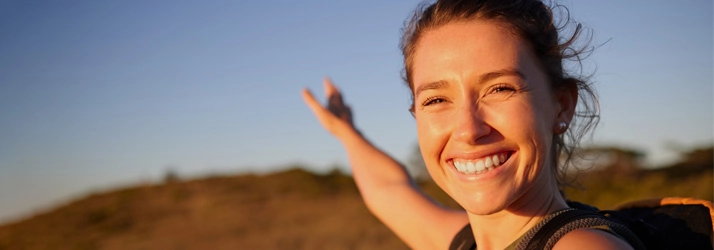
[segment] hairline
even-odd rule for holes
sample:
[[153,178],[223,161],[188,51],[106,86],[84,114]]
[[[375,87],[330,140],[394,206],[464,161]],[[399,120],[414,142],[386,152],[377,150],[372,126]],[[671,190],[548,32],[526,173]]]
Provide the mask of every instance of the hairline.
[[[417,51],[423,37],[434,30],[455,23],[481,22],[494,24],[499,29],[510,34],[526,43],[532,50],[533,48],[532,42],[525,38],[523,33],[516,25],[504,20],[498,16],[492,17],[486,17],[480,13],[472,17],[460,17],[430,26],[421,30],[420,36],[416,38],[410,46],[406,47],[406,52],[408,52],[405,56],[404,67],[407,83],[413,94],[414,94],[414,85],[411,74],[413,71],[414,58],[416,57]],[[538,64],[542,64],[541,60],[538,58]],[[538,57],[537,53],[535,56]]]

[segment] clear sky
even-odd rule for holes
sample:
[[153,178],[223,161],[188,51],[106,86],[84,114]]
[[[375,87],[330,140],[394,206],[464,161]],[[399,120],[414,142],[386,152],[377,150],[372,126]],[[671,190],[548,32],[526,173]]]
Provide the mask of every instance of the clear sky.
[[[401,26],[419,1],[276,1],[165,0],[153,1],[44,1],[0,0],[0,223],[100,190],[142,182],[158,181],[169,168],[184,176],[199,176],[214,173],[271,172],[298,163],[320,172],[348,162],[340,144],[321,128],[299,96],[305,86],[322,95],[321,78],[332,77],[354,109],[356,125],[377,145],[401,161],[407,160],[417,140],[413,119],[408,112],[409,92],[400,80],[401,56],[398,46]],[[561,1],[576,19],[594,31],[593,44],[603,44],[584,62],[587,70],[597,69],[593,78],[600,95],[603,116],[593,139],[595,143],[623,145],[646,151],[652,165],[673,160],[670,147],[694,147],[713,143],[713,1],[627,1],[606,0],[600,1]]]

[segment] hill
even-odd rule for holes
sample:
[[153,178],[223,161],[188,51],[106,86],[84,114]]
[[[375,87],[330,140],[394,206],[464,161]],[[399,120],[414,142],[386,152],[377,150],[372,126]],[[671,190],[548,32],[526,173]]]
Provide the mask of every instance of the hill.
[[671,196],[688,197],[710,200],[714,199],[714,147],[707,147],[683,153],[681,161],[670,166],[656,169],[647,169],[640,167],[633,155],[639,155],[636,152],[614,148],[605,150],[620,156],[610,157],[616,159],[599,168],[589,171],[578,172],[574,177],[581,188],[573,188],[566,190],[566,198],[594,205],[603,209],[611,209],[624,202],[634,200],[656,198]]
[[[216,176],[183,181],[168,177],[165,183],[132,187],[91,195],[28,219],[0,226],[0,249],[266,249],[407,249],[406,245],[368,212],[351,177],[336,171],[321,176],[299,169],[264,175]],[[667,196],[686,196],[712,200],[714,189],[712,168],[714,159],[681,163],[667,168],[654,170],[630,169],[626,171],[614,165],[606,168],[580,173],[579,181],[587,190],[568,190],[567,197],[604,208],[609,208],[625,200]],[[448,206],[458,208],[457,204],[451,200],[432,182],[425,181],[420,184],[426,193]]]
[[338,172],[325,175],[315,175],[299,169],[262,176],[253,175],[219,176],[187,181],[173,181],[158,185],[133,187],[90,196],[29,219],[0,227],[0,249],[233,249],[237,246],[246,249],[276,249],[280,248],[297,249],[366,249],[375,247],[385,249],[406,249],[405,245],[367,211],[351,178]]

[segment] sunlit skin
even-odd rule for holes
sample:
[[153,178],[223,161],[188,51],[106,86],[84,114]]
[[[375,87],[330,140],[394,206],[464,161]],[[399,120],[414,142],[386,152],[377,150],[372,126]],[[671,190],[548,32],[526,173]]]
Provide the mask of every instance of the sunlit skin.
[[[422,154],[431,175],[438,185],[465,208],[467,212],[447,209],[433,202],[415,188],[412,181],[399,163],[366,140],[351,123],[351,111],[342,100],[340,92],[329,81],[325,80],[325,94],[330,101],[323,107],[308,90],[303,91],[303,97],[324,127],[342,142],[348,153],[355,181],[370,211],[381,220],[413,249],[445,249],[459,230],[470,222],[479,249],[503,249],[534,226],[546,215],[567,206],[558,189],[553,162],[553,135],[565,132],[557,124],[561,122],[570,123],[578,96],[576,84],[564,84],[562,88],[553,88],[529,45],[503,25],[492,21],[471,20],[446,24],[425,32],[418,40],[412,60],[411,76],[415,98],[414,111]],[[566,234],[552,249],[630,249],[625,242],[610,234],[596,229],[580,229]],[[483,173],[463,173],[456,170],[454,162],[467,162],[489,156],[499,162],[493,155],[503,156],[503,164]]]
[[[545,74],[527,43],[498,23],[481,21],[468,21],[451,23],[427,32],[418,42],[412,68],[413,89],[415,97],[414,110],[420,147],[429,172],[437,184],[468,211],[473,223],[474,215],[501,219],[507,213],[531,217],[535,214],[544,214],[567,207],[558,190],[553,167],[551,148],[555,125],[560,121],[570,122],[571,114],[560,102],[567,94],[553,91]],[[458,172],[454,166],[454,161],[474,160],[498,153],[505,153],[510,155],[503,165],[481,174],[465,174]],[[526,229],[536,221],[531,219],[521,226]]]

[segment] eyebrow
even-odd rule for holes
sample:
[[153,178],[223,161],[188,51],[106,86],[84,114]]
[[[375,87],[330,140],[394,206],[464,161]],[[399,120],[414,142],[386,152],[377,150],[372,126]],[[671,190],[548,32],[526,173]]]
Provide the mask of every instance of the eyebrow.
[[[526,80],[526,76],[519,71],[515,69],[504,69],[492,72],[481,75],[477,83],[480,84],[505,76],[514,76],[519,77]],[[444,88],[449,85],[448,81],[444,80],[438,80],[440,81],[431,82],[420,86],[416,89],[414,97],[418,96],[422,91],[429,90]]]
[[519,71],[515,69],[502,69],[502,70],[491,72],[481,75],[481,76],[478,83],[484,83],[500,77],[507,76],[514,76],[519,77],[523,79],[526,79],[525,75],[523,74]]
[[417,88],[415,92],[415,97],[418,96],[419,96],[420,92],[427,90],[430,90],[443,88],[447,87],[449,83],[448,82],[444,80],[439,80],[441,81],[432,82],[422,85]]

